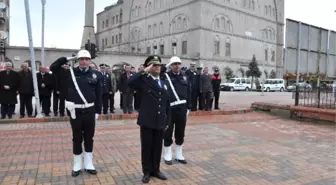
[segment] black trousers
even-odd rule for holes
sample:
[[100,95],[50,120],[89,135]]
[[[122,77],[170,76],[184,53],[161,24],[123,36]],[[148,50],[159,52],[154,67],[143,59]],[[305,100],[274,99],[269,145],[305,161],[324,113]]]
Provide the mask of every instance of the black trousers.
[[140,129],[141,148],[141,152],[142,168],[144,174],[148,174],[153,173],[160,172],[160,163],[162,151],[163,130],[157,130],[144,127],[141,126]]
[[212,99],[211,94],[213,92],[203,92],[202,95],[201,99],[202,99],[203,110],[207,111],[210,110],[211,110],[212,103]]
[[140,92],[136,92],[135,94],[134,92],[134,109],[138,111],[140,109],[141,101],[141,93]]
[[135,93],[131,92],[125,92],[127,93],[122,93],[122,99],[123,97],[122,101],[123,107],[122,107],[123,109],[123,113],[125,114],[134,112],[133,111],[133,97],[134,99],[133,94]]
[[12,116],[15,110],[15,104],[1,104],[1,118],[3,119],[7,116],[9,117],[7,118],[12,118]]
[[62,116],[66,115],[65,114],[65,97],[59,94],[55,93],[53,93],[53,110],[55,117],[58,113]]
[[220,90],[218,89],[217,91],[217,89],[213,91],[214,93],[214,108],[217,109],[219,108],[219,104]]
[[191,111],[196,111],[197,109],[197,99],[198,95],[197,97],[198,94],[195,89],[192,89],[191,94],[191,107],[192,105]]
[[[40,103],[42,106],[42,112],[47,116],[51,115],[50,114],[51,98],[50,96],[41,96],[40,94]],[[37,111],[35,108],[35,115],[37,115]]]
[[[184,142],[185,131],[187,118],[186,113],[187,113],[187,109],[172,109],[171,114],[171,122],[168,127],[166,131],[165,129],[164,136],[164,146],[166,147],[171,146],[173,142],[172,137],[174,131],[175,141],[176,145],[182,145]],[[174,130],[174,126],[175,128],[175,133]]]
[[102,104],[103,114],[107,114],[108,113],[109,103],[109,98],[110,94],[108,93],[104,93],[102,96]]
[[202,94],[203,93],[198,92],[197,95],[198,104],[198,108],[199,110],[203,110]]
[[122,110],[123,106],[123,95],[120,91],[120,107]]
[[33,112],[32,99],[33,95],[29,94],[21,94],[19,95],[20,105],[20,116],[25,116],[25,109],[27,112],[28,116],[32,116]]
[[82,147],[82,143],[84,138],[84,147],[86,152],[92,152],[93,150],[93,139],[95,131],[95,112],[93,107],[89,107],[91,108],[81,109],[76,109],[76,119],[74,119],[70,118],[70,123],[72,128],[73,142],[73,154],[75,155],[79,155],[83,152]]
[[114,104],[114,98],[115,94],[113,93],[109,95],[110,106],[110,110],[111,114],[115,109]]

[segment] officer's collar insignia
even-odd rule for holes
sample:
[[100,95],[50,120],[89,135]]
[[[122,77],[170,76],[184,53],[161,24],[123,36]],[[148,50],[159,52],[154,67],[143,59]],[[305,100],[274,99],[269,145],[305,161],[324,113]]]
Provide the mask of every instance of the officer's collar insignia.
[[98,76],[94,73],[93,72],[92,76],[95,80],[97,77]]

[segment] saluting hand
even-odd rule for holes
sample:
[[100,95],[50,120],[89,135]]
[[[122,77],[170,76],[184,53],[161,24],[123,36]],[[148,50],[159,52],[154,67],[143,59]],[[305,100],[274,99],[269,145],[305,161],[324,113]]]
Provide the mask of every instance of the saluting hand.
[[154,64],[152,64],[148,66],[143,70],[146,72],[148,72],[152,69],[153,65]]

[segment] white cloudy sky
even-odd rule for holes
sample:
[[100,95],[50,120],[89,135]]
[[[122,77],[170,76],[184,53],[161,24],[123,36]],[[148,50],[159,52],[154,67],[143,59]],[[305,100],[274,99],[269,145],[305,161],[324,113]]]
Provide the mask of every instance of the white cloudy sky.
[[[84,0],[47,0],[46,9],[45,47],[67,48],[78,49],[81,42],[84,20]],[[336,0],[285,0],[285,14],[286,18],[297,20],[310,24],[328,29],[336,30]],[[28,41],[24,1],[22,0],[11,0],[10,17],[11,21],[10,32],[10,45],[28,46]],[[33,39],[34,46],[38,47],[41,46],[41,0],[29,0],[30,4],[31,19],[32,23]],[[118,1],[116,0],[96,0],[95,5],[95,14],[102,11],[107,6]]]

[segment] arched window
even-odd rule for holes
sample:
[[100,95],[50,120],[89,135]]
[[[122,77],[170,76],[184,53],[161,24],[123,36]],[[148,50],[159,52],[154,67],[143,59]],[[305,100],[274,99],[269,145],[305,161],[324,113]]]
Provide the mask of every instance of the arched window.
[[270,5],[269,4],[268,9],[269,15],[272,15],[272,10]]
[[223,16],[221,19],[221,29],[225,29],[226,28],[225,19]]
[[265,4],[264,10],[266,15],[268,14],[267,10],[268,12],[267,7],[267,6]]
[[214,39],[214,55],[220,55],[220,40],[219,36],[216,36]]
[[255,2],[256,1],[252,0],[252,9],[255,10]]
[[148,28],[148,38],[152,37],[151,36],[151,25],[149,25]]
[[156,37],[157,35],[157,26],[158,25],[154,24],[153,29],[153,37]]
[[182,27],[182,22],[181,17],[179,17],[177,22],[177,26],[179,26],[176,28],[180,30]]
[[272,10],[272,14],[275,18],[275,8],[273,8]]
[[268,31],[269,38],[271,41],[273,37],[272,36],[272,32],[270,28]]
[[164,34],[163,23],[161,21],[159,28],[159,34],[162,35]]
[[152,7],[152,3],[150,1],[148,4],[148,13],[151,12]]
[[177,22],[173,21],[172,26],[172,30],[175,31],[176,29],[176,23]]
[[187,29],[187,19],[185,17],[183,20],[183,29]]
[[231,41],[228,37],[226,40],[225,47],[225,55],[226,57],[230,57],[231,55]]
[[219,18],[216,18],[215,21],[215,28],[218,29],[220,24],[220,22]]
[[163,8],[164,6],[164,0],[160,0],[160,8]]
[[185,35],[182,39],[182,55],[186,55],[187,53],[187,49],[188,45],[187,42],[187,38]]

